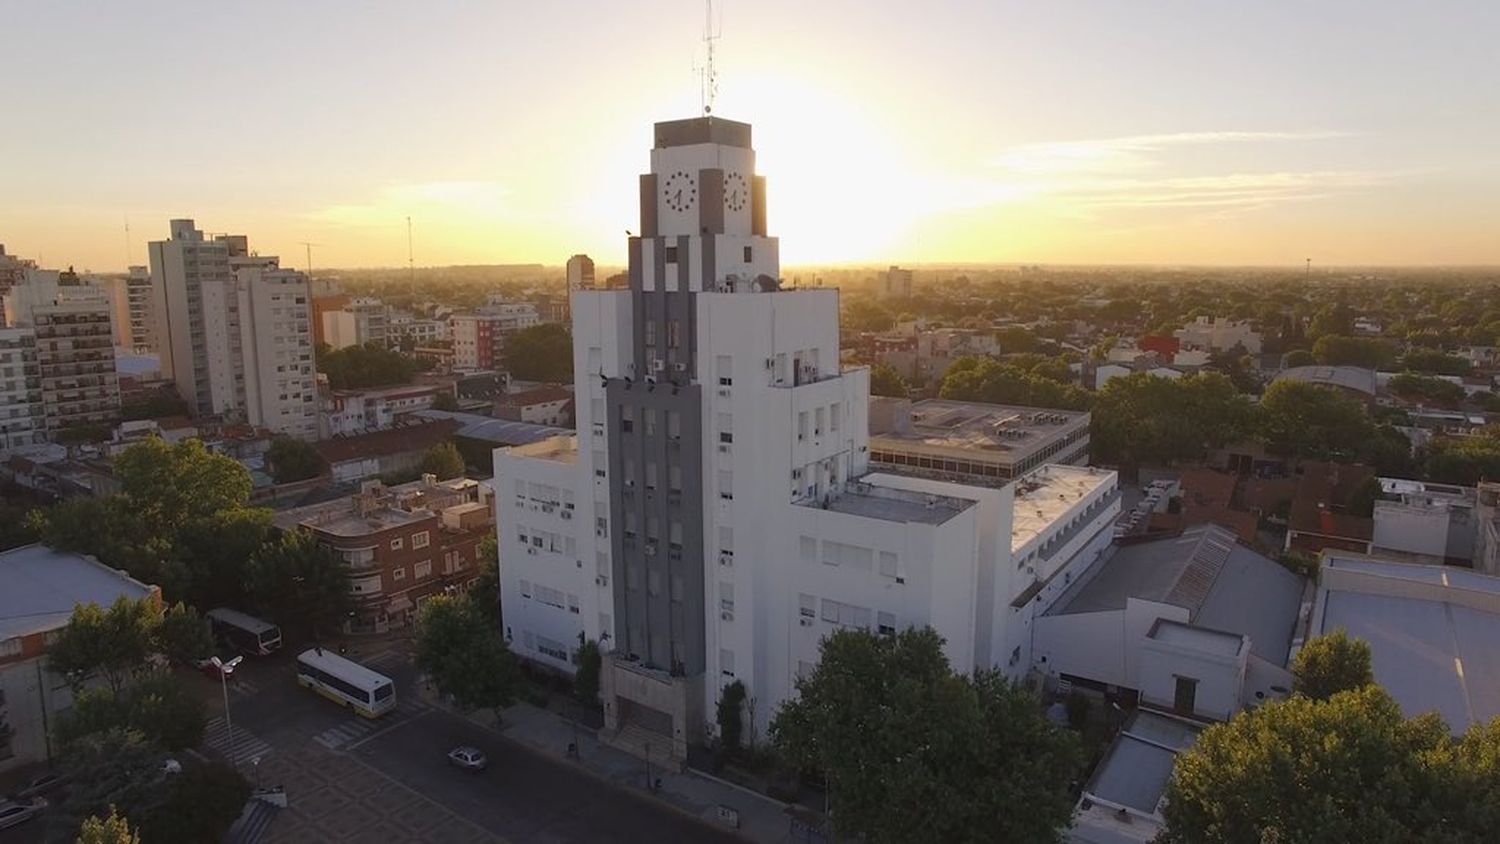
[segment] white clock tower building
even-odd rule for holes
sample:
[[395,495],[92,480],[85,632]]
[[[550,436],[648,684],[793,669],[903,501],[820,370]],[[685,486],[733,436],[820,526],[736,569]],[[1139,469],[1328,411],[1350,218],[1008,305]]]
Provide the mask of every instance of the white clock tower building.
[[1011,491],[868,473],[868,368],[839,369],[838,291],[780,288],[777,239],[767,236],[765,180],[755,174],[750,125],[712,117],[657,123],[650,172],[640,176],[640,231],[629,240],[629,290],[572,290],[577,434],[495,452],[502,613],[506,634],[518,656],[571,674],[579,636],[599,641],[607,654],[601,678],[607,741],[678,760],[714,731],[714,708],[724,686],[737,681],[746,687],[752,730],[762,737],[779,703],[795,694],[795,678],[815,665],[820,640],[838,626],[887,633],[908,625],[932,625],[947,639],[949,659],[961,670],[991,666],[1002,656],[1024,671],[1011,603]]

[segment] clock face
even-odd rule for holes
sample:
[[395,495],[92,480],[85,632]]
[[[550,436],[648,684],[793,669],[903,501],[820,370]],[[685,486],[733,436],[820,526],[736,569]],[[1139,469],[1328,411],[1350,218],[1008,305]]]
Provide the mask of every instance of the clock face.
[[749,192],[744,177],[736,172],[731,172],[725,177],[724,190],[725,207],[730,211],[737,212],[744,208],[748,200]]
[[684,171],[676,171],[666,178],[663,196],[666,205],[674,211],[681,212],[693,207],[696,201],[696,186],[694,178]]

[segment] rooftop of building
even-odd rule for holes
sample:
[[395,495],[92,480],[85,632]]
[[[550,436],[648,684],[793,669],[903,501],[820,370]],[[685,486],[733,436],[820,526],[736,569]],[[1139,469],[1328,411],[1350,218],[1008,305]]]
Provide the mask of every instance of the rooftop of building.
[[1368,541],[1374,532],[1371,518],[1355,515],[1346,510],[1355,493],[1366,480],[1374,477],[1373,470],[1361,465],[1314,462],[1303,463],[1288,518],[1289,528],[1295,532]]
[[1275,381],[1297,381],[1343,388],[1373,397],[1377,391],[1377,382],[1374,370],[1351,366],[1334,366],[1312,365],[1285,369],[1276,376]]
[[[1138,708],[1127,720],[1116,739],[1096,768],[1084,791],[1083,803],[1106,801],[1113,806],[1123,806],[1149,816],[1156,816],[1174,767],[1177,754],[1191,748],[1197,740],[1201,727],[1180,719]],[[1107,811],[1101,817],[1110,817]]]
[[1014,485],[1014,507],[1012,527],[1012,551],[1022,548],[1051,527],[1074,506],[1093,495],[1117,486],[1117,476],[1115,472],[1095,467],[1083,467],[1059,464],[1049,464],[1017,480]]
[[871,396],[868,426],[873,446],[877,441],[906,447],[921,446],[948,451],[957,450],[996,454],[1027,453],[1080,426],[1087,426],[1090,418],[1087,412],[1011,406],[928,398],[914,403],[904,399]]
[[342,436],[317,442],[314,447],[329,464],[336,464],[350,460],[386,456],[414,451],[421,451],[446,440],[462,427],[453,419],[436,418],[413,424],[402,424],[390,429],[348,436]]
[[367,481],[358,493],[331,500],[279,512],[274,517],[275,524],[284,530],[303,525],[332,536],[349,537],[360,536],[429,519],[453,508],[462,514],[475,508],[468,506],[483,497],[479,481],[461,477],[439,482],[429,475],[420,480],[388,487],[377,481]]
[[1131,597],[1186,608],[1192,626],[1250,636],[1253,653],[1274,664],[1285,666],[1305,589],[1303,579],[1272,560],[1236,542],[1233,532],[1216,525],[1201,525],[1176,536],[1118,545],[1060,597],[1049,613],[1055,615],[1123,610]]
[[155,589],[89,557],[55,550],[39,544],[32,544],[0,552],[0,580],[6,585],[0,591],[0,640],[57,629],[66,625],[76,605],[92,603],[107,607],[121,597],[140,599],[152,594]]
[[577,437],[571,434],[563,436],[554,436],[510,448],[507,452],[514,456],[572,464],[576,464],[578,456]]
[[1244,646],[1244,638],[1238,634],[1180,623],[1167,619],[1158,619],[1148,634],[1148,638],[1162,643],[1188,647],[1198,651],[1216,653],[1222,656],[1234,657],[1240,654]]
[[1500,578],[1448,566],[1411,564],[1353,555],[1325,554],[1317,634],[1341,629],[1370,645],[1374,679],[1391,694],[1409,717],[1435,710],[1455,733],[1500,716]]
[[886,521],[935,525],[943,523],[974,505],[972,501],[880,485],[878,474],[866,476],[865,480],[849,481],[841,492],[821,500],[809,500],[801,502],[804,506],[821,507],[830,511]]
[[512,446],[532,443],[553,437],[571,435],[572,431],[567,429],[521,422],[504,420],[472,413],[434,410],[422,410],[411,414],[417,418],[450,421],[458,424],[453,436],[469,439],[480,440],[502,446]]
[[370,399],[375,399],[411,395],[419,395],[433,392],[442,389],[441,385],[427,384],[408,384],[386,387],[339,389],[332,391],[335,396],[357,396]]
[[513,391],[508,393],[499,400],[503,404],[515,406],[535,405],[568,400],[574,398],[572,389],[561,386],[548,384],[526,389]]
[[1477,500],[1476,488],[1407,479],[1378,477],[1383,496],[1399,500],[1404,503],[1413,506],[1445,507],[1453,504],[1472,506]]

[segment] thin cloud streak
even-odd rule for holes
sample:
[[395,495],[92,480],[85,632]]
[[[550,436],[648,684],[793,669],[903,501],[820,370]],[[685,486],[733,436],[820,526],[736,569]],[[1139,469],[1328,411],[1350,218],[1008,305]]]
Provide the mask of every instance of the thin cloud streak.
[[1191,132],[1147,134],[1091,140],[1048,142],[1020,145],[1004,151],[989,162],[989,166],[1018,175],[1049,176],[1142,170],[1160,165],[1159,159],[1152,155],[1170,147],[1276,142],[1312,141],[1348,137],[1347,133],[1323,131],[1287,132],[1275,131],[1199,131]]

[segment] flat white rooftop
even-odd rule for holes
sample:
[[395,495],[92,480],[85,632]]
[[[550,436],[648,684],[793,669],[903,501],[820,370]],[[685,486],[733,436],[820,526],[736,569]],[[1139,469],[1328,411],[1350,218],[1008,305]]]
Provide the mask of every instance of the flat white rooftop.
[[1096,495],[1102,496],[1112,490],[1117,484],[1116,472],[1092,467],[1081,467],[1058,464],[1050,464],[1014,482],[1014,518],[1012,528],[1012,551],[1018,551],[1051,527],[1067,512],[1082,501]]
[[1243,648],[1244,640],[1240,635],[1222,631],[1182,624],[1159,618],[1148,636],[1153,640],[1226,656],[1237,656]]
[[803,506],[820,507],[832,511],[881,520],[906,523],[941,524],[973,505],[973,502],[939,495],[881,486],[872,483],[853,481],[846,485],[844,491],[827,499],[826,506],[823,502],[812,500],[801,502]]
[[960,452],[1006,464],[1019,461],[1067,434],[1089,426],[1089,412],[1000,405],[929,398],[906,406],[905,400],[873,396],[870,401],[870,438],[872,447],[950,455]]
[[[1446,566],[1410,564],[1355,557],[1328,557],[1319,597],[1321,613],[1317,634],[1341,628],[1370,644],[1375,680],[1395,698],[1409,717],[1435,710],[1455,733],[1500,716],[1500,579]],[[1341,571],[1352,577],[1337,577]]]
[[0,590],[0,641],[39,632],[49,631],[66,625],[76,605],[92,603],[107,607],[121,597],[140,599],[152,594],[153,588],[87,557],[34,544],[0,552],[0,581],[5,585]]

